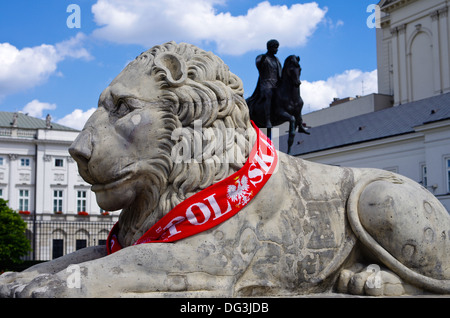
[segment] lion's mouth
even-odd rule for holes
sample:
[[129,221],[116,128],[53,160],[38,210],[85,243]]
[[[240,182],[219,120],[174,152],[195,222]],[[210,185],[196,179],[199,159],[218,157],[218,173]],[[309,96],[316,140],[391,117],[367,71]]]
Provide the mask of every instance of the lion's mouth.
[[126,174],[119,178],[119,179],[103,184],[93,184],[91,188],[92,192],[99,192],[106,191],[117,188],[121,186],[132,179],[132,173],[126,173]]

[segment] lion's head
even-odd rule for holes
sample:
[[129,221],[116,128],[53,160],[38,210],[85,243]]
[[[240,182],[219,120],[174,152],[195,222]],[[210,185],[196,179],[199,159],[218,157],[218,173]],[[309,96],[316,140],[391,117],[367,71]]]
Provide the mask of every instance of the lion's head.
[[82,131],[69,149],[70,154],[77,161],[80,175],[91,185],[100,207],[112,211],[122,209],[119,222],[119,239],[124,246],[130,245],[172,208],[188,197],[234,173],[243,165],[256,138],[256,134],[251,127],[247,106],[243,97],[243,85],[239,78],[231,72],[221,59],[190,44],[169,42],[144,52],[128,65],[101,94],[96,112],[90,118]]

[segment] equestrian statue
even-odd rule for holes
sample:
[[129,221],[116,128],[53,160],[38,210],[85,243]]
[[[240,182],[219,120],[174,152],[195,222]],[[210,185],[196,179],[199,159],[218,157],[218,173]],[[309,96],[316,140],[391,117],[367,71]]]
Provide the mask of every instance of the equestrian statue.
[[249,110],[251,118],[259,128],[267,128],[267,134],[271,139],[271,129],[288,121],[289,125],[288,154],[290,153],[297,127],[299,133],[311,134],[303,127],[303,120],[301,114],[304,103],[300,94],[300,87],[301,83],[300,78],[301,73],[300,58],[292,54],[286,58],[283,68],[281,67],[281,63],[275,55],[278,52],[279,44],[278,40],[271,40],[267,42],[267,53],[260,55],[256,59],[256,65],[259,72],[259,77],[257,86],[252,96],[246,100]]

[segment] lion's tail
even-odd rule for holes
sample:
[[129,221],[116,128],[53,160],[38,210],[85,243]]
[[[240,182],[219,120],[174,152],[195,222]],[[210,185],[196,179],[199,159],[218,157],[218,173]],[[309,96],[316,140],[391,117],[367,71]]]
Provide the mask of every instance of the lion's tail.
[[350,194],[347,207],[347,214],[349,222],[354,233],[361,243],[375,255],[376,255],[381,262],[405,281],[417,287],[430,292],[441,294],[450,294],[450,280],[441,280],[432,278],[418,273],[410,269],[400,262],[377,242],[365,229],[360,220],[358,210],[358,202],[363,191],[367,186],[373,182],[381,180],[386,181],[390,179],[395,183],[395,175],[382,176],[364,178],[357,183]]

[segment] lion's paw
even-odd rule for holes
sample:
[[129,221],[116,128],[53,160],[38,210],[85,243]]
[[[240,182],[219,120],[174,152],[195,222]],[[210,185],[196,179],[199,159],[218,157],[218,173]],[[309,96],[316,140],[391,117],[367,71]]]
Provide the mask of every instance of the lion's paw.
[[41,274],[34,279],[29,283],[18,291],[15,292],[15,297],[20,298],[43,298],[66,297],[67,289],[66,282],[55,275],[51,274]]
[[36,277],[36,273],[24,272],[4,272],[0,277],[0,298],[5,298],[14,297],[16,291],[22,290],[24,286],[31,281]]
[[337,287],[338,292],[355,295],[376,296],[398,296],[420,294],[422,291],[406,283],[394,273],[388,269],[382,268],[376,264],[372,264],[366,267],[360,264],[357,264],[351,268],[343,270],[340,275]]
[[0,297],[9,298],[26,298],[33,297],[31,298],[50,297],[64,297],[67,293],[67,289],[66,282],[62,280],[55,275],[51,274],[39,274],[32,279],[22,277],[21,273],[6,273],[1,276],[0,293]]

